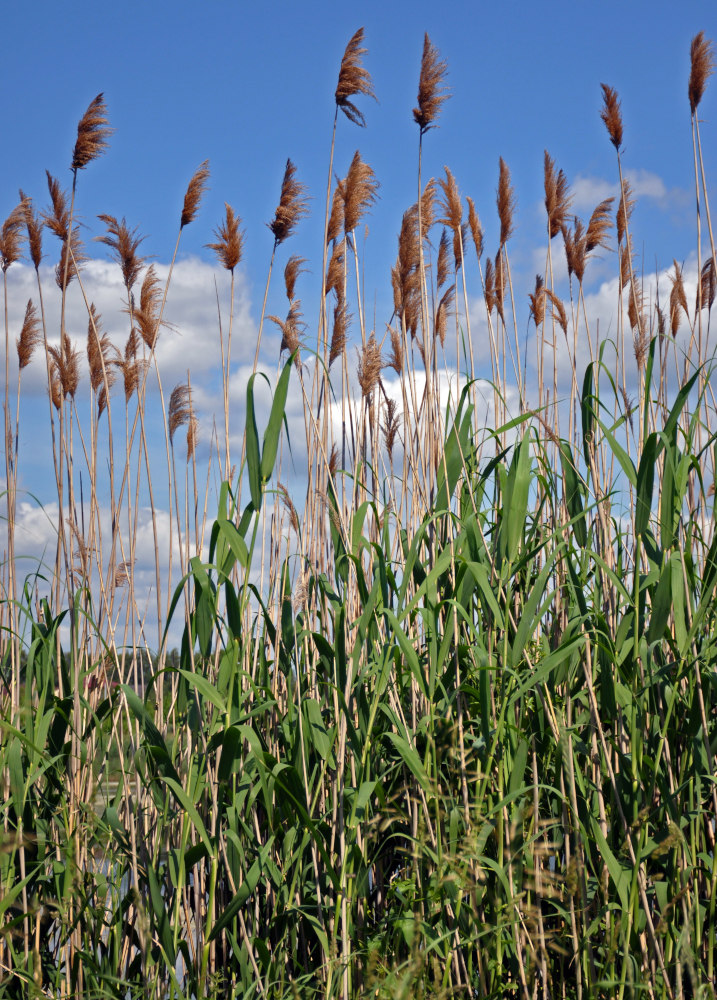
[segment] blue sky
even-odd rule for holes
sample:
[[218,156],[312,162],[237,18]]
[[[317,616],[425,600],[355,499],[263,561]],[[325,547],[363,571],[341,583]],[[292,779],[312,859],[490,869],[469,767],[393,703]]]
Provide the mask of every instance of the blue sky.
[[[546,148],[573,186],[576,210],[584,219],[617,182],[616,159],[600,118],[602,82],[618,89],[625,127],[623,162],[639,195],[632,231],[645,272],[663,271],[676,260],[695,263],[695,222],[689,106],[687,96],[690,39],[700,30],[717,37],[717,19],[706,2],[629,2],[478,3],[370,2],[354,8],[334,3],[134,2],[4,3],[3,7],[5,99],[0,103],[4,155],[0,163],[0,218],[10,214],[21,187],[41,209],[47,206],[46,168],[66,185],[78,120],[96,94],[103,91],[114,132],[108,152],[79,176],[77,208],[93,258],[86,281],[118,346],[127,335],[118,269],[91,238],[103,232],[98,213],[114,214],[147,237],[141,250],[153,258],[161,274],[173,251],[186,184],[201,161],[210,160],[211,180],[196,220],[185,229],[166,312],[176,333],[163,333],[160,357],[166,388],[185,376],[189,365],[206,429],[216,388],[211,369],[217,360],[215,279],[224,310],[228,280],[206,248],[228,201],[244,221],[245,255],[238,274],[236,364],[236,432],[243,426],[243,396],[273,239],[266,225],[273,218],[287,156],[311,195],[311,213],[279,253],[279,267],[294,252],[309,259],[297,291],[309,319],[319,297],[324,203],[337,74],[344,48],[357,27],[365,27],[365,66],[372,75],[377,101],[358,98],[368,125],[362,130],[339,116],[335,170],[343,176],[357,148],[378,177],[380,199],[370,215],[364,262],[367,311],[381,333],[392,309],[390,275],[402,213],[415,200],[418,129],[413,120],[424,31],[447,62],[451,97],[424,143],[424,180],[450,166],[464,195],[473,197],[485,230],[487,253],[496,253],[498,236],[495,202],[499,156],[509,165],[517,197],[516,233],[509,247],[518,303],[526,308],[517,325],[525,330],[528,296],[546,253],[542,158]],[[36,359],[25,381],[20,485],[42,498],[49,472],[44,367]],[[33,279],[28,266],[15,265],[8,273],[11,338],[16,336]],[[614,254],[592,265],[591,307],[606,330],[614,320],[601,286],[615,270]],[[708,175],[715,177],[717,100],[713,80],[700,107]],[[84,308],[75,287],[68,322],[73,333],[85,338]],[[276,272],[267,312],[283,314],[286,309],[281,272]],[[267,328],[263,361],[267,371],[276,371],[278,337]],[[57,241],[47,233],[44,244],[48,267],[57,261]],[[28,505],[27,525],[40,524]],[[470,297],[479,295],[474,269]],[[27,551],[38,549],[27,534]]]

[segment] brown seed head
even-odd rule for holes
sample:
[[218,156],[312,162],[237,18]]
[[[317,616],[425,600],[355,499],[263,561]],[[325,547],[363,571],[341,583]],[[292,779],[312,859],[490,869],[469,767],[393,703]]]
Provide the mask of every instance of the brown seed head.
[[292,255],[289,259],[285,267],[284,274],[285,286],[287,299],[291,303],[294,298],[295,286],[298,275],[307,271],[302,265],[306,263],[306,259],[297,255]]
[[348,309],[347,301],[342,296],[338,300],[334,310],[332,335],[329,356],[329,369],[335,360],[341,356],[344,352],[347,340],[347,333],[351,318]]
[[714,53],[711,41],[704,37],[704,32],[700,31],[692,40],[690,49],[691,65],[688,88],[688,95],[692,114],[694,115],[704,93],[707,80],[714,70],[715,64]]
[[205,159],[190,180],[185,196],[184,201],[183,208],[180,219],[180,228],[183,228],[194,220],[196,216],[203,195],[208,185],[208,181],[210,173],[209,168],[209,161]]
[[359,94],[375,98],[372,81],[369,73],[361,64],[361,58],[368,50],[362,46],[364,31],[363,27],[355,32],[347,46],[341,63],[337,87],[335,93],[336,104],[351,121],[361,126],[365,126],[365,118],[363,114],[349,98],[353,97]]
[[276,247],[284,242],[293,232],[300,218],[308,214],[308,199],[306,195],[306,186],[295,179],[296,167],[288,158],[282,183],[279,205],[276,209],[274,220],[268,225],[274,236]]
[[373,330],[369,339],[359,356],[358,371],[358,380],[361,387],[363,399],[369,397],[377,385],[382,367],[382,361],[380,347],[376,340]]
[[501,157],[499,161],[499,184],[497,194],[497,206],[500,223],[500,246],[504,246],[513,233],[513,219],[516,203],[515,193],[511,183],[509,169]]
[[145,273],[141,286],[139,307],[135,306],[132,313],[134,321],[145,343],[150,350],[154,349],[159,332],[159,313],[163,296],[162,289],[153,265],[150,265]]
[[137,229],[132,230],[128,228],[124,218],[119,222],[114,216],[103,214],[97,217],[107,226],[107,235],[96,237],[96,241],[100,242],[112,249],[114,258],[121,267],[124,282],[129,294],[136,281],[147,259],[138,255],[138,248],[145,238],[137,235]]
[[283,504],[289,516],[290,525],[297,535],[299,535],[299,521],[296,509],[291,499],[287,489],[281,482],[277,482],[277,489],[279,490]]
[[354,230],[370,207],[376,201],[379,184],[371,167],[361,160],[358,149],[353,158],[343,186],[344,208],[344,231],[346,235]]
[[702,268],[701,275],[701,280],[699,284],[699,293],[698,308],[701,309],[706,306],[711,311],[717,292],[717,275],[714,258],[710,257],[705,263]]
[[282,338],[280,346],[280,354],[287,350],[291,356],[295,354],[295,364],[297,368],[301,367],[299,354],[300,340],[300,332],[305,326],[302,320],[301,305],[300,300],[294,300],[291,304],[285,322],[273,315],[267,317],[282,330]]
[[627,179],[623,179],[621,195],[616,213],[616,228],[618,244],[621,244],[628,231],[629,224],[633,211],[635,203],[630,184]]
[[545,205],[548,218],[549,239],[554,238],[562,229],[565,224],[568,210],[572,201],[567,180],[562,168],[556,173],[554,160],[550,157],[546,149],[544,153],[544,175]]
[[434,327],[434,336],[437,336],[440,340],[442,348],[445,344],[448,319],[452,313],[455,295],[455,284],[452,284],[443,295],[439,302],[436,312]]
[[333,194],[332,205],[327,232],[327,243],[338,238],[343,226],[344,200],[344,191],[345,181],[337,180],[337,185],[334,190]]
[[16,342],[19,365],[21,370],[29,364],[33,354],[42,339],[40,322],[32,300],[28,300],[24,319],[20,335]]
[[484,280],[484,294],[487,310],[490,315],[496,304],[495,287],[495,280],[493,262],[489,256],[486,261]]
[[598,247],[609,250],[608,234],[613,225],[610,214],[614,198],[610,197],[602,201],[594,210],[590,218],[585,238],[585,252],[589,253]]
[[603,109],[601,113],[601,117],[606,126],[611,141],[618,152],[622,144],[623,134],[623,125],[621,113],[621,107],[616,90],[604,84],[601,84],[603,95]]
[[101,316],[92,302],[88,321],[87,352],[91,387],[96,393],[103,387],[111,387],[115,381],[116,375],[111,363],[110,352],[113,348],[107,334],[103,334]]
[[179,383],[172,391],[170,398],[168,417],[169,435],[171,444],[178,427],[188,424],[191,413],[191,395],[188,383]]
[[436,282],[438,289],[445,283],[449,276],[449,258],[448,254],[450,242],[448,232],[444,226],[442,231],[437,258],[436,271]]
[[36,270],[38,269],[42,260],[42,225],[39,218],[34,212],[31,198],[20,191],[21,204],[27,233],[28,246],[31,260]]
[[331,290],[334,290],[339,298],[343,297],[344,272],[345,268],[346,239],[334,244],[332,255],[328,265],[325,286],[325,296],[329,294]]
[[[58,384],[57,388],[64,399],[68,397],[74,398],[79,384],[80,362],[80,351],[74,347],[69,336],[65,333],[62,340],[62,348],[48,345],[47,351],[50,357],[51,383],[53,374]],[[53,385],[52,391],[54,399],[56,389]]]
[[620,258],[620,289],[623,290],[631,279],[631,274],[633,262],[632,243],[629,235],[624,245],[619,252]]
[[51,211],[42,213],[44,223],[59,239],[64,240],[67,235],[69,227],[69,210],[67,206],[67,197],[56,178],[46,171],[49,192],[52,204]]
[[[425,240],[430,229],[433,224],[435,215],[436,185],[434,178],[431,178],[425,186],[421,199],[421,228],[422,238]],[[416,209],[416,218],[417,216],[417,207]]]
[[422,134],[435,125],[435,121],[441,109],[442,105],[450,96],[444,84],[444,79],[447,72],[447,62],[440,58],[438,50],[433,46],[426,32],[424,39],[423,53],[421,63],[417,101],[419,106],[413,109],[414,119],[419,126]]
[[673,260],[674,270],[674,275],[670,276],[671,283],[670,302],[669,308],[670,312],[670,325],[673,338],[679,329],[680,321],[679,311],[682,309],[689,323],[689,316],[682,271],[676,260]]
[[22,201],[10,214],[3,224],[0,230],[0,266],[3,272],[7,272],[8,268],[20,259],[22,245],[24,237],[25,213]]
[[479,262],[483,252],[483,234],[478,215],[476,211],[474,202],[471,197],[467,197],[467,201],[469,209],[468,221],[476,252]]
[[393,462],[393,452],[398,434],[401,419],[401,415],[397,411],[397,405],[395,400],[389,398],[386,401],[386,413],[384,422],[381,428],[384,435],[384,442],[389,457],[389,461]]
[[502,246],[497,251],[494,263],[494,271],[495,303],[500,318],[505,322],[504,308],[504,304],[506,289],[506,284]]
[[563,331],[566,336],[568,327],[566,313],[564,305],[558,296],[546,287],[545,294],[552,304],[554,317],[557,321]]
[[85,168],[91,161],[99,157],[109,146],[109,138],[114,130],[108,125],[107,109],[101,92],[91,103],[78,124],[76,144],[74,148],[71,169],[75,171]]
[[67,287],[79,271],[83,263],[88,259],[80,239],[79,226],[72,226],[71,238],[63,240],[60,258],[55,269],[55,280],[58,288]]
[[536,329],[541,326],[544,320],[545,310],[545,297],[544,280],[540,275],[536,275],[535,289],[534,293],[529,294],[530,306],[530,315],[534,321]]
[[229,204],[225,202],[225,219],[215,231],[216,242],[207,244],[207,248],[214,251],[221,266],[232,272],[241,260],[243,252],[244,234],[240,229],[241,221]]
[[446,175],[445,179],[439,179],[438,183],[444,196],[438,203],[443,215],[437,219],[438,223],[448,226],[454,234],[459,230],[462,224],[462,205],[458,186],[454,176],[446,165],[444,169]]
[[386,367],[392,368],[399,377],[402,374],[404,363],[403,343],[399,331],[389,326],[389,330],[391,345],[391,353],[389,359],[386,363]]

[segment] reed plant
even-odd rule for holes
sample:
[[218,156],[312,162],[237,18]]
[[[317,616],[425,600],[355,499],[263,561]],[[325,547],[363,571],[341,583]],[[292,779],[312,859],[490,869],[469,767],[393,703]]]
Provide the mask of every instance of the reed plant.
[[[488,255],[475,202],[462,198],[456,176],[425,180],[421,156],[448,98],[445,61],[426,35],[419,74],[416,202],[403,215],[391,281],[394,311],[381,330],[368,322],[357,229],[376,200],[378,180],[357,151],[345,178],[334,177],[334,152],[345,128],[367,125],[357,100],[373,95],[362,28],[350,40],[339,68],[326,195],[320,300],[306,323],[295,290],[306,260],[295,252],[284,263],[287,317],[265,315],[272,276],[309,203],[289,159],[271,229],[273,244],[239,456],[231,456],[231,353],[237,269],[245,249],[240,217],[230,205],[207,245],[228,275],[229,315],[220,325],[222,405],[205,470],[198,459],[198,415],[190,375],[165,395],[157,355],[182,230],[196,220],[210,172],[205,162],[189,181],[167,279],[142,257],[139,231],[106,214],[102,240],[122,272],[127,323],[125,344],[111,342],[86,291],[76,210],[84,171],[106,150],[112,132],[102,94],[79,121],[69,194],[48,174],[50,207],[41,217],[25,194],[0,231],[5,309],[5,550],[1,612],[0,996],[75,998],[356,997],[713,997],[717,981],[717,780],[717,538],[714,531],[715,412],[710,325],[717,285],[707,177],[697,113],[715,61],[702,32],[693,40],[688,90],[695,165],[697,299],[689,303],[681,265],[674,263],[668,303],[654,298],[635,253],[630,185],[622,170],[623,121],[618,93],[604,84],[602,117],[615,152],[617,197],[598,203],[587,223],[572,215],[569,180],[545,152],[546,265],[524,299],[514,289],[508,249],[517,201],[507,163],[498,161],[498,248]],[[31,362],[44,365],[57,511],[56,551],[22,580],[15,545],[23,371]],[[590,327],[584,284],[594,253],[616,251],[616,330],[611,340]],[[27,252],[38,286],[17,339],[18,380],[10,386],[12,267]],[[135,582],[140,509],[151,506],[155,561],[153,612]],[[270,405],[259,405],[260,337],[267,317],[283,334]],[[59,238],[60,325],[54,330],[44,308],[43,236]],[[86,302],[89,384],[82,384],[79,347],[65,327],[66,300],[72,289]],[[162,411],[166,463],[149,461],[150,395]],[[306,478],[289,480],[290,447],[306,455]],[[168,499],[169,540],[158,525],[157,482]],[[288,427],[289,393],[303,401],[303,427]],[[490,368],[477,368],[476,337],[486,337]],[[558,278],[556,253],[566,255],[568,280]],[[520,339],[527,300],[531,343]]]

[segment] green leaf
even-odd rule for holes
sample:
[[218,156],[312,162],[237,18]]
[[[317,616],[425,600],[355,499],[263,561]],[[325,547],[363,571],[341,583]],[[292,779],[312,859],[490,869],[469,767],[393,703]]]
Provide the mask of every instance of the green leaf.
[[271,477],[275,463],[282,423],[285,418],[285,407],[293,359],[293,355],[286,363],[279,379],[274,396],[267,426],[264,435],[260,470],[262,482],[266,483]]
[[249,479],[251,500],[254,510],[258,511],[261,505],[262,489],[258,431],[256,422],[254,400],[254,381],[256,377],[256,373],[249,378],[247,385],[246,432],[246,456]]

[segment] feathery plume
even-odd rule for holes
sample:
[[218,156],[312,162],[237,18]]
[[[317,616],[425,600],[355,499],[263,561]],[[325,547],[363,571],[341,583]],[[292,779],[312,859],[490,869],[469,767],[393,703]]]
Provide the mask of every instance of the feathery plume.
[[419,86],[417,99],[418,105],[413,111],[414,119],[419,126],[422,134],[435,125],[435,121],[441,109],[442,105],[450,96],[444,84],[444,78],[447,72],[447,62],[441,59],[438,51],[425,33],[419,80]]
[[455,295],[455,284],[452,284],[446,291],[440,299],[436,312],[434,327],[434,335],[440,339],[442,348],[445,344],[448,319],[452,311]]
[[327,297],[331,290],[334,290],[340,299],[343,295],[344,269],[346,246],[346,239],[334,244],[332,255],[328,265],[325,286],[325,294]]
[[509,169],[501,156],[499,163],[499,184],[497,194],[497,206],[500,223],[500,247],[504,246],[513,233],[513,218],[516,202],[515,192],[511,184]]
[[60,185],[58,180],[46,171],[49,192],[52,204],[51,211],[42,213],[44,223],[59,239],[64,240],[67,236],[69,225],[69,210],[67,206],[67,195]]
[[189,386],[186,382],[177,385],[172,391],[170,398],[168,416],[169,436],[171,444],[175,434],[179,427],[189,423],[191,412],[191,396]]
[[479,262],[482,255],[483,249],[483,233],[473,199],[467,196],[467,201],[469,208],[468,221],[476,252]]
[[676,260],[673,260],[674,270],[674,275],[670,275],[671,285],[670,300],[669,304],[671,333],[674,338],[679,328],[680,322],[679,314],[680,308],[684,311],[686,317],[689,323],[689,318],[688,309],[684,285],[682,270]]
[[534,321],[536,329],[541,326],[544,320],[545,310],[545,295],[544,280],[540,275],[536,275],[535,288],[534,293],[529,294],[530,306],[530,315]]
[[229,204],[225,202],[225,219],[215,231],[215,237],[217,242],[206,244],[207,248],[214,251],[221,266],[233,273],[235,268],[241,260],[243,252],[244,234],[240,229],[241,221]]
[[285,266],[284,275],[286,294],[287,299],[291,303],[294,298],[295,286],[298,275],[307,271],[302,265],[306,263],[306,259],[297,255],[292,255]]
[[705,263],[702,268],[699,286],[699,309],[706,307],[711,311],[717,292],[717,275],[714,258],[710,257]]
[[591,215],[585,237],[585,252],[589,253],[598,247],[609,250],[610,248],[607,238],[607,234],[612,227],[610,213],[614,198],[609,197],[598,204]]
[[3,272],[7,272],[8,268],[20,258],[23,239],[23,227],[26,220],[22,201],[9,215],[0,229],[0,266]]
[[91,303],[88,323],[87,346],[87,352],[91,389],[97,393],[105,384],[105,376],[107,385],[111,387],[115,380],[115,373],[111,366],[109,354],[112,347],[108,335],[103,333],[101,317],[94,304]]
[[344,202],[344,181],[338,180],[333,193],[332,205],[327,232],[327,247],[329,242],[337,239],[343,226]]
[[328,364],[330,368],[335,360],[343,354],[347,340],[347,332],[350,321],[350,316],[346,300],[340,296],[334,310],[332,338],[331,339]]
[[145,258],[138,255],[138,248],[145,238],[137,235],[137,229],[130,230],[124,218],[119,222],[114,216],[102,214],[97,217],[107,226],[107,235],[95,237],[95,240],[109,247],[113,252],[114,257],[121,268],[126,289],[129,293],[136,282],[145,263]]
[[355,153],[343,185],[344,219],[344,231],[346,235],[354,230],[361,220],[363,215],[376,200],[376,194],[379,184],[371,167],[361,160],[358,149]]
[[139,346],[139,335],[136,327],[133,326],[125,346],[124,357],[115,346],[114,350],[117,356],[112,364],[120,370],[122,376],[126,404],[138,387],[143,373],[148,363],[145,359],[137,358]]
[[704,32],[700,31],[692,40],[690,49],[691,67],[688,88],[688,94],[691,111],[693,116],[703,96],[707,80],[714,70],[715,64],[714,54],[711,42],[704,37]]
[[622,144],[623,134],[623,125],[621,113],[621,106],[616,90],[610,87],[605,84],[601,84],[603,95],[603,109],[601,113],[601,118],[607,129],[610,140],[618,152]]
[[370,396],[378,382],[382,366],[381,351],[373,331],[359,356],[358,371],[358,379],[364,400]]
[[73,226],[70,235],[63,240],[60,258],[55,269],[55,277],[56,285],[61,289],[69,284],[77,275],[83,263],[88,259],[84,251],[80,236],[79,226]]
[[549,236],[552,240],[563,228],[565,224],[568,210],[572,201],[567,180],[562,168],[556,173],[554,160],[550,156],[546,150],[544,154],[544,177],[545,205],[548,218]]
[[494,262],[494,302],[501,320],[505,323],[504,304],[506,289],[506,282],[502,246],[498,250]]
[[145,273],[141,286],[139,307],[135,305],[132,315],[142,338],[150,351],[154,349],[159,332],[159,314],[162,298],[162,290],[153,265],[150,265]]
[[445,226],[442,231],[438,252],[436,268],[436,282],[438,289],[445,283],[449,275],[449,260],[448,256],[449,242],[449,237]]
[[389,461],[393,462],[393,452],[400,424],[401,416],[397,411],[397,402],[390,398],[386,400],[386,414],[384,422],[380,427],[384,435],[384,442],[389,457]]
[[40,323],[37,312],[32,300],[28,300],[20,335],[16,343],[20,371],[30,363],[33,354],[42,339]]
[[20,195],[22,210],[26,228],[28,245],[31,260],[36,270],[38,270],[42,260],[42,226],[40,221],[33,209],[32,203],[32,199],[21,191]]
[[492,258],[488,257],[486,261],[484,280],[484,294],[487,310],[490,315],[496,304],[495,287],[495,278]]
[[209,168],[209,161],[205,160],[196,171],[190,181],[185,196],[180,221],[180,228],[182,229],[194,220],[198,211],[201,199],[207,187],[210,173]]
[[580,283],[583,279],[585,266],[585,235],[583,222],[575,215],[572,232],[565,223],[562,230],[564,243],[567,267],[569,278],[575,273]]
[[371,77],[369,73],[361,64],[361,58],[368,50],[362,46],[364,34],[364,27],[357,30],[348,43],[341,63],[335,97],[336,104],[351,121],[360,126],[365,126],[365,116],[349,98],[359,95],[363,95],[375,98]]
[[339,452],[335,443],[332,447],[328,463],[329,475],[333,480],[339,468]]
[[399,377],[402,373],[404,364],[404,356],[402,340],[399,332],[391,327],[388,327],[389,331],[391,344],[391,353],[389,359],[386,363],[386,367],[392,368]]
[[448,226],[454,234],[462,225],[462,206],[457,183],[454,176],[446,165],[444,169],[446,175],[445,179],[439,179],[438,183],[443,194],[443,199],[439,202],[439,206],[442,211],[443,215],[437,219],[438,223]]
[[74,148],[71,169],[75,171],[85,168],[89,163],[104,153],[109,146],[109,138],[114,130],[108,125],[107,110],[102,92],[91,103],[78,124],[76,144]]
[[550,301],[553,307],[553,315],[557,320],[564,334],[567,335],[568,326],[566,313],[564,305],[560,298],[550,289],[544,286],[544,294]]
[[281,496],[282,501],[289,516],[290,525],[297,535],[299,535],[299,521],[297,512],[286,487],[281,482],[277,482],[277,488]]
[[618,243],[620,245],[628,231],[629,224],[633,211],[635,203],[630,183],[627,179],[623,178],[621,194],[616,213],[616,228]]
[[[62,398],[70,397],[74,399],[79,383],[80,361],[79,349],[75,348],[69,336],[65,333],[62,338],[63,348],[48,345],[47,351],[51,360],[51,384],[54,403],[55,392],[59,391]],[[56,379],[57,387],[53,384]]]
[[282,330],[282,338],[280,346],[280,354],[287,350],[291,356],[295,354],[295,366],[300,369],[301,364],[298,352],[300,345],[300,331],[305,325],[302,321],[302,314],[300,310],[300,300],[294,300],[291,305],[285,321],[273,315],[267,317]]
[[281,190],[279,203],[276,209],[274,220],[268,225],[274,236],[276,247],[284,242],[293,232],[300,219],[308,213],[308,199],[306,195],[306,186],[295,179],[296,168],[290,159],[287,159]]
[[[426,185],[421,196],[421,234],[424,241],[434,221],[436,192],[436,183],[434,178],[431,178]],[[416,207],[416,219],[417,217],[417,205]]]

